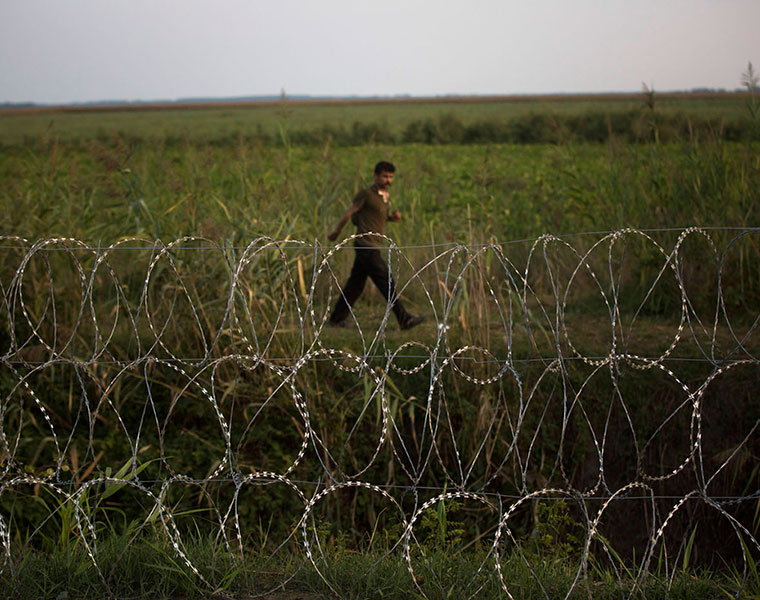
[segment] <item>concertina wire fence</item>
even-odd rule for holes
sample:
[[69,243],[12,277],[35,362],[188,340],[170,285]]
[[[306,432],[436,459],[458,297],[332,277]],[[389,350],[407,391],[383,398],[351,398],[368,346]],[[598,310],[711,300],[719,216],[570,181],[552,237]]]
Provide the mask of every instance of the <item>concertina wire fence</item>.
[[[385,300],[368,288],[353,309],[348,329],[327,328],[327,318],[350,267],[352,237],[335,246],[261,238],[242,248],[189,237],[168,243],[134,238],[95,248],[75,239],[2,239],[2,396],[0,407],[0,539],[6,576],[23,552],[40,546],[58,512],[69,511],[72,531],[105,581],[99,552],[113,506],[120,506],[138,526],[162,530],[178,558],[201,582],[205,578],[186,549],[187,523],[202,520],[223,549],[243,559],[249,551],[270,557],[269,574],[287,551],[313,566],[330,586],[326,546],[344,527],[365,550],[383,538],[383,553],[404,557],[414,586],[424,595],[430,580],[415,573],[436,539],[425,522],[432,509],[460,510],[468,526],[454,534],[464,546],[475,537],[486,558],[473,578],[472,596],[492,577],[512,597],[502,560],[516,553],[529,565],[531,534],[560,499],[576,537],[554,531],[549,540],[577,563],[574,586],[582,585],[590,561],[608,561],[624,586],[643,587],[655,561],[672,578],[692,532],[705,563],[714,566],[716,553],[746,571],[757,558],[758,452],[758,229],[691,229],[602,232],[498,244],[397,247],[391,240],[385,253],[404,301],[427,321],[412,331],[399,331]],[[298,565],[276,575],[271,587],[281,587],[297,572]],[[27,499],[46,496],[45,510]],[[269,538],[253,523],[269,523]]]

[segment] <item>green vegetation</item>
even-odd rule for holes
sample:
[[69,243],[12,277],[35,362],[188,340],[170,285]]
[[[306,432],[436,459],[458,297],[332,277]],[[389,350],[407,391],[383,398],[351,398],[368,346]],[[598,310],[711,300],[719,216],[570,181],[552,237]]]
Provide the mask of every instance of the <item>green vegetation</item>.
[[[1,255],[0,349],[6,357],[0,379],[4,477],[25,476],[0,494],[0,530],[11,557],[1,566],[0,585],[11,597],[103,597],[201,597],[215,591],[241,595],[275,588],[289,576],[288,589],[350,597],[430,597],[503,597],[491,545],[498,526],[492,506],[472,499],[440,499],[417,517],[410,554],[417,590],[398,544],[405,528],[392,501],[367,488],[339,488],[315,503],[307,529],[319,573],[306,561],[298,521],[321,476],[383,483],[408,517],[425,501],[410,492],[430,394],[440,426],[433,460],[415,485],[421,490],[469,489],[515,496],[550,487],[592,490],[602,469],[610,490],[647,476],[661,516],[694,487],[691,469],[661,482],[690,454],[694,417],[681,385],[696,389],[723,359],[757,357],[760,271],[757,230],[735,237],[760,223],[760,166],[757,99],[750,95],[694,98],[557,99],[537,102],[280,106],[169,111],[60,112],[0,115]],[[633,515],[649,523],[651,502],[607,510],[591,542],[576,597],[636,596],[697,598],[760,594],[756,571],[742,566],[741,557],[756,555],[711,505],[689,500],[662,535],[675,556],[656,555],[642,582],[636,569],[652,533],[629,525]],[[392,199],[405,217],[389,231],[404,253],[390,255],[412,309],[435,316],[414,332],[419,346],[401,347],[411,338],[391,326],[373,342],[385,305],[370,292],[356,309],[362,330],[321,330],[320,322],[349,266],[350,251],[329,252],[326,235],[380,157],[398,164]],[[498,548],[501,572],[515,597],[551,597],[572,587],[583,554],[590,523],[571,498],[552,504],[537,500],[516,510]],[[705,425],[700,468],[713,474],[711,496],[749,495],[759,487],[756,363],[737,366],[708,386],[699,417]],[[670,371],[622,362],[601,375],[592,364],[569,361],[562,371],[547,369],[545,357],[605,357],[611,352],[611,297],[618,298],[617,351],[655,358],[668,354]],[[437,324],[448,327],[442,352],[469,346],[433,384],[423,359],[438,342]],[[677,274],[688,295],[689,320],[674,343],[682,314],[681,289],[666,259],[687,226],[719,228],[684,239]],[[195,575],[176,552],[156,508],[158,498],[173,518]],[[724,509],[758,538],[757,499]],[[658,229],[646,236],[631,233],[590,253],[574,279],[580,256],[612,230]],[[57,236],[81,240],[96,251],[62,240],[28,255],[23,279],[13,279],[33,242]],[[290,377],[268,365],[303,355],[306,348],[317,352]],[[289,474],[304,497],[280,481],[255,479],[263,471]],[[520,374],[490,381],[508,355]],[[316,444],[309,444],[299,401],[307,403]],[[239,490],[226,479],[230,467],[247,480]],[[532,244],[544,233],[564,235],[563,241]],[[173,357],[209,359],[174,368]],[[181,474],[204,482],[177,480],[163,489],[159,483]],[[168,250],[154,244],[197,235]],[[96,537],[98,572],[86,552]],[[259,237],[304,242],[270,245]],[[386,354],[401,352],[387,373]],[[599,465],[600,431],[608,442]],[[77,510],[57,490],[76,495]],[[224,518],[232,505],[239,522]],[[368,357],[360,369],[352,355]],[[380,444],[385,419],[392,425]],[[238,288],[229,294],[234,269]],[[526,272],[530,289],[518,285]]]
[[533,238],[547,232],[556,234],[613,230],[625,227],[650,228],[696,226],[713,227],[750,227],[758,223],[758,155],[747,145],[717,141],[663,145],[469,145],[463,146],[375,145],[352,148],[313,147],[265,148],[242,143],[219,147],[196,143],[172,147],[145,141],[129,142],[118,137],[85,143],[53,141],[37,152],[21,147],[5,148],[0,161],[4,205],[8,208],[0,218],[3,233],[34,239],[60,235],[109,244],[127,235],[169,240],[185,235],[196,235],[243,244],[259,235],[307,240],[323,239],[357,189],[370,181],[372,166],[379,155],[397,162],[400,169],[394,188],[394,204],[401,208],[406,219],[390,230],[400,246],[424,243],[506,241]]
[[[192,557],[211,581],[205,587],[193,573],[179,565],[168,550],[158,552],[150,544],[134,544],[106,550],[105,565],[109,577],[105,583],[80,555],[76,563],[38,555],[28,559],[3,597],[16,599],[33,598],[56,600],[64,590],[69,596],[85,600],[107,597],[161,600],[173,600],[177,598],[208,598],[211,593],[228,598],[248,598],[254,593],[270,593],[273,600],[313,600],[336,597],[359,600],[366,598],[419,599],[421,590],[414,586],[406,562],[394,557],[347,554],[328,557],[317,572],[310,564],[302,565],[293,578],[283,586],[275,584],[276,573],[268,572],[256,577],[259,566],[255,560],[242,563],[233,556],[214,555],[210,545],[200,546]],[[712,598],[757,598],[758,587],[748,589],[740,579],[698,571],[680,572],[672,579],[666,574],[649,577],[643,588],[632,580],[617,581],[612,577],[592,577],[580,583],[570,598],[597,598],[610,600],[629,596],[651,600],[674,598],[693,600]],[[418,565],[416,579],[426,598],[435,599],[478,597],[488,600],[506,597],[491,564],[482,565],[476,558],[454,559],[441,555]],[[527,599],[564,598],[577,573],[561,560],[547,560],[530,570],[518,555],[503,562],[502,572],[512,596]],[[320,573],[329,580],[331,588],[320,578]],[[481,566],[487,571],[473,577]],[[118,561],[110,562],[112,553]]]
[[[479,545],[463,551],[458,535],[446,534],[447,542],[441,546],[436,534],[411,550],[408,561],[399,552],[377,547],[360,551],[352,550],[336,539],[321,539],[322,548],[312,562],[294,553],[281,556],[275,563],[266,555],[223,548],[218,538],[197,533],[184,537],[183,555],[178,557],[166,535],[150,524],[145,530],[122,533],[104,531],[104,540],[99,544],[96,569],[81,540],[68,538],[65,530],[60,541],[40,550],[27,550],[11,568],[13,576],[0,579],[5,585],[3,598],[59,599],[64,594],[84,600],[107,597],[164,600],[218,597],[243,599],[255,594],[282,600],[338,597],[350,599],[381,598],[437,599],[474,597],[488,599],[504,598],[506,588],[513,597],[532,599],[557,598],[568,597],[613,599],[621,597],[656,599],[677,598],[689,599],[745,597],[754,599],[760,592],[760,579],[753,568],[748,575],[737,570],[710,571],[686,566],[673,573],[657,564],[643,577],[618,557],[606,564],[593,557],[583,569],[579,547],[571,535],[572,544],[546,544],[544,539],[496,555]],[[542,531],[566,527],[567,518],[544,522]],[[560,502],[552,512],[564,514],[564,504]]]
[[750,127],[752,116],[747,114],[746,105],[750,93],[656,94],[654,106],[646,106],[638,95],[580,96],[439,99],[435,101],[368,101],[286,102],[243,105],[223,105],[149,108],[59,109],[30,109],[0,112],[1,142],[5,144],[32,143],[40,139],[79,140],[108,139],[116,135],[124,139],[166,140],[173,143],[235,144],[239,139],[251,144],[281,145],[284,134],[292,143],[358,145],[368,143],[456,143],[489,142],[512,143],[602,142],[613,136],[630,141],[646,141],[650,136],[650,123],[654,108],[662,142],[717,135],[730,141],[758,135]]

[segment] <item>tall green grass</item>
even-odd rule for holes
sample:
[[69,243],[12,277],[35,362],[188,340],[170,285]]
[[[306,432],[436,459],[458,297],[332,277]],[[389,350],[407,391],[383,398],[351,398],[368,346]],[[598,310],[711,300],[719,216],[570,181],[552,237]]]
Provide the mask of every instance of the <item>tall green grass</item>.
[[[496,571],[494,560],[477,551],[459,554],[430,550],[412,559],[413,576],[409,571],[409,564],[397,553],[357,553],[331,549],[311,563],[298,556],[281,557],[279,564],[271,565],[262,557],[251,556],[243,559],[220,548],[213,538],[201,536],[188,542],[187,549],[189,557],[202,575],[203,581],[176,557],[169,546],[158,536],[147,535],[136,540],[112,535],[99,548],[97,569],[80,546],[65,554],[58,550],[45,553],[30,551],[8,572],[8,566],[0,575],[3,598],[53,600],[64,598],[97,599],[106,597],[165,600],[217,597],[245,598],[258,594],[309,599],[336,597],[360,600],[366,598],[420,598],[423,592],[429,599],[467,598],[502,599],[506,594]],[[684,569],[674,573],[654,572],[638,582],[633,574],[593,565],[577,580],[577,562],[557,555],[535,556],[516,551],[499,559],[504,583],[512,596],[526,599],[565,598],[572,588],[571,598],[613,599],[623,597],[654,599],[755,598],[760,592],[757,576],[746,581],[740,573],[713,572],[702,569]]]
[[[326,237],[356,191],[369,183],[372,166],[380,157],[394,161],[399,169],[391,200],[405,217],[388,231],[400,247],[429,246],[404,250],[413,264],[423,264],[452,242],[476,244],[534,239],[546,233],[557,235],[624,229],[733,228],[751,228],[760,223],[760,165],[753,143],[726,142],[719,138],[671,143],[627,144],[614,139],[605,144],[431,146],[427,145],[368,145],[352,148],[290,145],[284,149],[248,144],[243,139],[232,145],[217,146],[188,140],[179,145],[115,137],[83,143],[54,140],[37,149],[7,148],[0,153],[0,174],[5,211],[0,216],[0,232],[33,240],[57,236],[74,237],[87,244],[107,246],[127,236],[169,242],[183,236],[200,236],[220,245],[243,248],[259,236],[328,244]],[[760,296],[756,243],[751,235],[734,245],[724,265],[724,285],[741,291],[733,296],[750,307]],[[516,265],[525,262],[530,244],[509,246]],[[729,243],[735,232],[711,232],[719,249]],[[303,251],[298,267],[308,276],[314,257]],[[687,273],[691,277],[715,277],[713,270]],[[646,260],[657,270],[657,252]],[[699,295],[700,283],[693,281],[694,294]],[[720,258],[704,255],[708,265]],[[439,285],[428,280],[428,290]]]
[[7,209],[0,219],[3,233],[35,239],[58,235],[107,244],[127,235],[169,240],[186,235],[199,235],[218,240],[231,239],[237,244],[258,236],[322,241],[356,191],[371,182],[371,169],[379,156],[394,160],[399,170],[391,200],[404,214],[404,221],[388,229],[401,246],[424,243],[505,241],[537,237],[545,232],[560,234],[623,228],[726,227],[751,227],[758,223],[758,164],[756,152],[748,145],[715,141],[633,146],[614,142],[604,145],[493,145],[479,146],[373,145],[351,148],[293,146],[280,149],[241,144],[220,147],[189,143],[178,147],[141,141],[126,141],[118,136],[105,141],[91,141],[85,145],[55,141],[36,151],[6,148],[0,156],[3,203]]

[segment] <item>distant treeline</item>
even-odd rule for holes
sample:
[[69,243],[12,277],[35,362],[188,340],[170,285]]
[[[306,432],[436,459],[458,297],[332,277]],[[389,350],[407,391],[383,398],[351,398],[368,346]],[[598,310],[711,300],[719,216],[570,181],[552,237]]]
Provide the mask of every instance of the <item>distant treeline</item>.
[[722,118],[696,117],[682,114],[652,115],[636,110],[608,114],[590,113],[578,115],[557,115],[536,113],[503,120],[496,119],[478,120],[467,124],[453,114],[411,121],[400,134],[395,134],[386,121],[372,122],[354,122],[351,127],[326,125],[316,129],[288,131],[278,137],[259,132],[261,142],[285,142],[297,144],[323,144],[329,140],[339,145],[354,145],[372,142],[387,144],[408,143],[441,144],[498,143],[524,144],[578,142],[591,143],[603,143],[613,139],[631,143],[655,141],[668,142],[684,140],[721,139],[728,141],[746,141],[760,139],[760,128],[748,117],[739,117],[729,121]]
[[[390,145],[419,143],[436,145],[501,143],[508,144],[525,144],[606,143],[611,141],[636,144],[654,142],[711,141],[751,142],[760,140],[760,111],[722,116],[697,115],[680,112],[656,112],[638,109],[615,112],[590,111],[585,113],[563,114],[536,112],[505,118],[492,117],[473,120],[461,117],[454,113],[409,120],[401,126],[385,117],[373,120],[355,120],[351,122],[325,123],[315,126],[275,120],[235,130],[225,129],[190,135],[194,141],[219,146],[233,146],[241,143],[268,146],[305,146],[330,145],[348,147],[374,143]],[[118,126],[113,129],[101,130],[91,138],[106,142],[116,136],[125,142],[139,143],[148,138],[170,146],[188,144],[188,132],[157,133],[137,132]],[[29,148],[50,142],[50,136],[24,135],[22,145]]]
[[[648,114],[638,109],[624,112],[573,114],[565,115],[534,113],[507,119],[486,119],[467,122],[452,114],[410,121],[400,132],[385,119],[374,121],[355,121],[351,124],[325,124],[318,127],[300,128],[284,125],[276,131],[269,131],[260,125],[253,131],[226,132],[218,136],[210,136],[204,141],[216,145],[230,145],[242,142],[276,146],[289,145],[319,145],[354,146],[370,143],[391,144],[464,144],[497,143],[515,144],[602,143],[613,141],[632,143],[722,140],[727,141],[749,141],[760,140],[760,126],[747,115],[730,118],[686,115],[681,113]],[[188,142],[184,136],[169,135],[164,140],[167,144]],[[127,132],[119,132],[123,140],[133,137]]]
[[[675,99],[655,108],[654,95],[649,95],[643,104],[638,101],[621,106],[611,99],[582,107],[574,100],[540,104],[528,112],[518,111],[515,104],[501,105],[484,103],[476,108],[470,101],[443,107],[432,101],[427,107],[414,102],[390,102],[373,105],[345,102],[339,113],[334,110],[340,103],[303,104],[296,109],[265,107],[235,111],[209,107],[205,110],[181,111],[174,105],[150,108],[146,106],[139,111],[103,107],[86,109],[77,107],[60,112],[32,111],[1,115],[9,128],[0,144],[30,147],[56,139],[98,139],[105,141],[115,136],[125,141],[141,142],[146,139],[174,145],[191,142],[227,146],[243,143],[270,146],[319,146],[329,144],[348,148],[369,143],[390,144],[473,144],[490,143],[525,144],[605,143],[611,141],[626,143],[697,141],[724,141],[747,142],[760,139],[760,104],[751,97],[736,98],[729,105],[689,104],[692,100]],[[198,105],[186,104],[181,108],[189,109]]]

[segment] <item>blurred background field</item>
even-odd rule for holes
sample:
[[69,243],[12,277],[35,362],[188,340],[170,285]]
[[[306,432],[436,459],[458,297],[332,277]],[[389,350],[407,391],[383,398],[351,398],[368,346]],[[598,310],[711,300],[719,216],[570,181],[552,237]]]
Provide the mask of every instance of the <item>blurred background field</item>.
[[29,238],[63,235],[107,242],[131,234],[165,239],[185,235],[243,239],[258,235],[304,239],[322,238],[359,188],[370,183],[372,166],[381,156],[398,164],[393,203],[407,215],[403,223],[390,229],[400,245],[434,241],[504,241],[555,233],[608,230],[624,227],[746,226],[758,223],[757,100],[746,94],[685,95],[661,98],[647,93],[617,98],[577,97],[480,102],[281,103],[269,106],[143,109],[11,111],[0,114],[0,173],[5,210],[0,220],[3,232]]
[[[648,136],[649,132],[645,122],[654,107],[659,118],[669,125],[665,132],[670,138],[688,132],[690,121],[693,131],[708,127],[717,133],[735,138],[745,135],[749,121],[746,109],[748,94],[738,92],[653,94],[640,94],[577,95],[411,99],[320,100],[301,101],[284,98],[281,102],[152,105],[106,106],[35,107],[0,111],[0,130],[4,144],[53,138],[65,140],[113,136],[155,139],[179,139],[221,143],[225,141],[233,143],[240,137],[280,143],[283,131],[299,142],[323,143],[329,134],[334,141],[351,144],[369,142],[443,142],[491,141],[512,142],[555,142],[563,139],[598,142],[610,130],[631,139]],[[641,111],[643,101],[656,103],[647,111]]]

